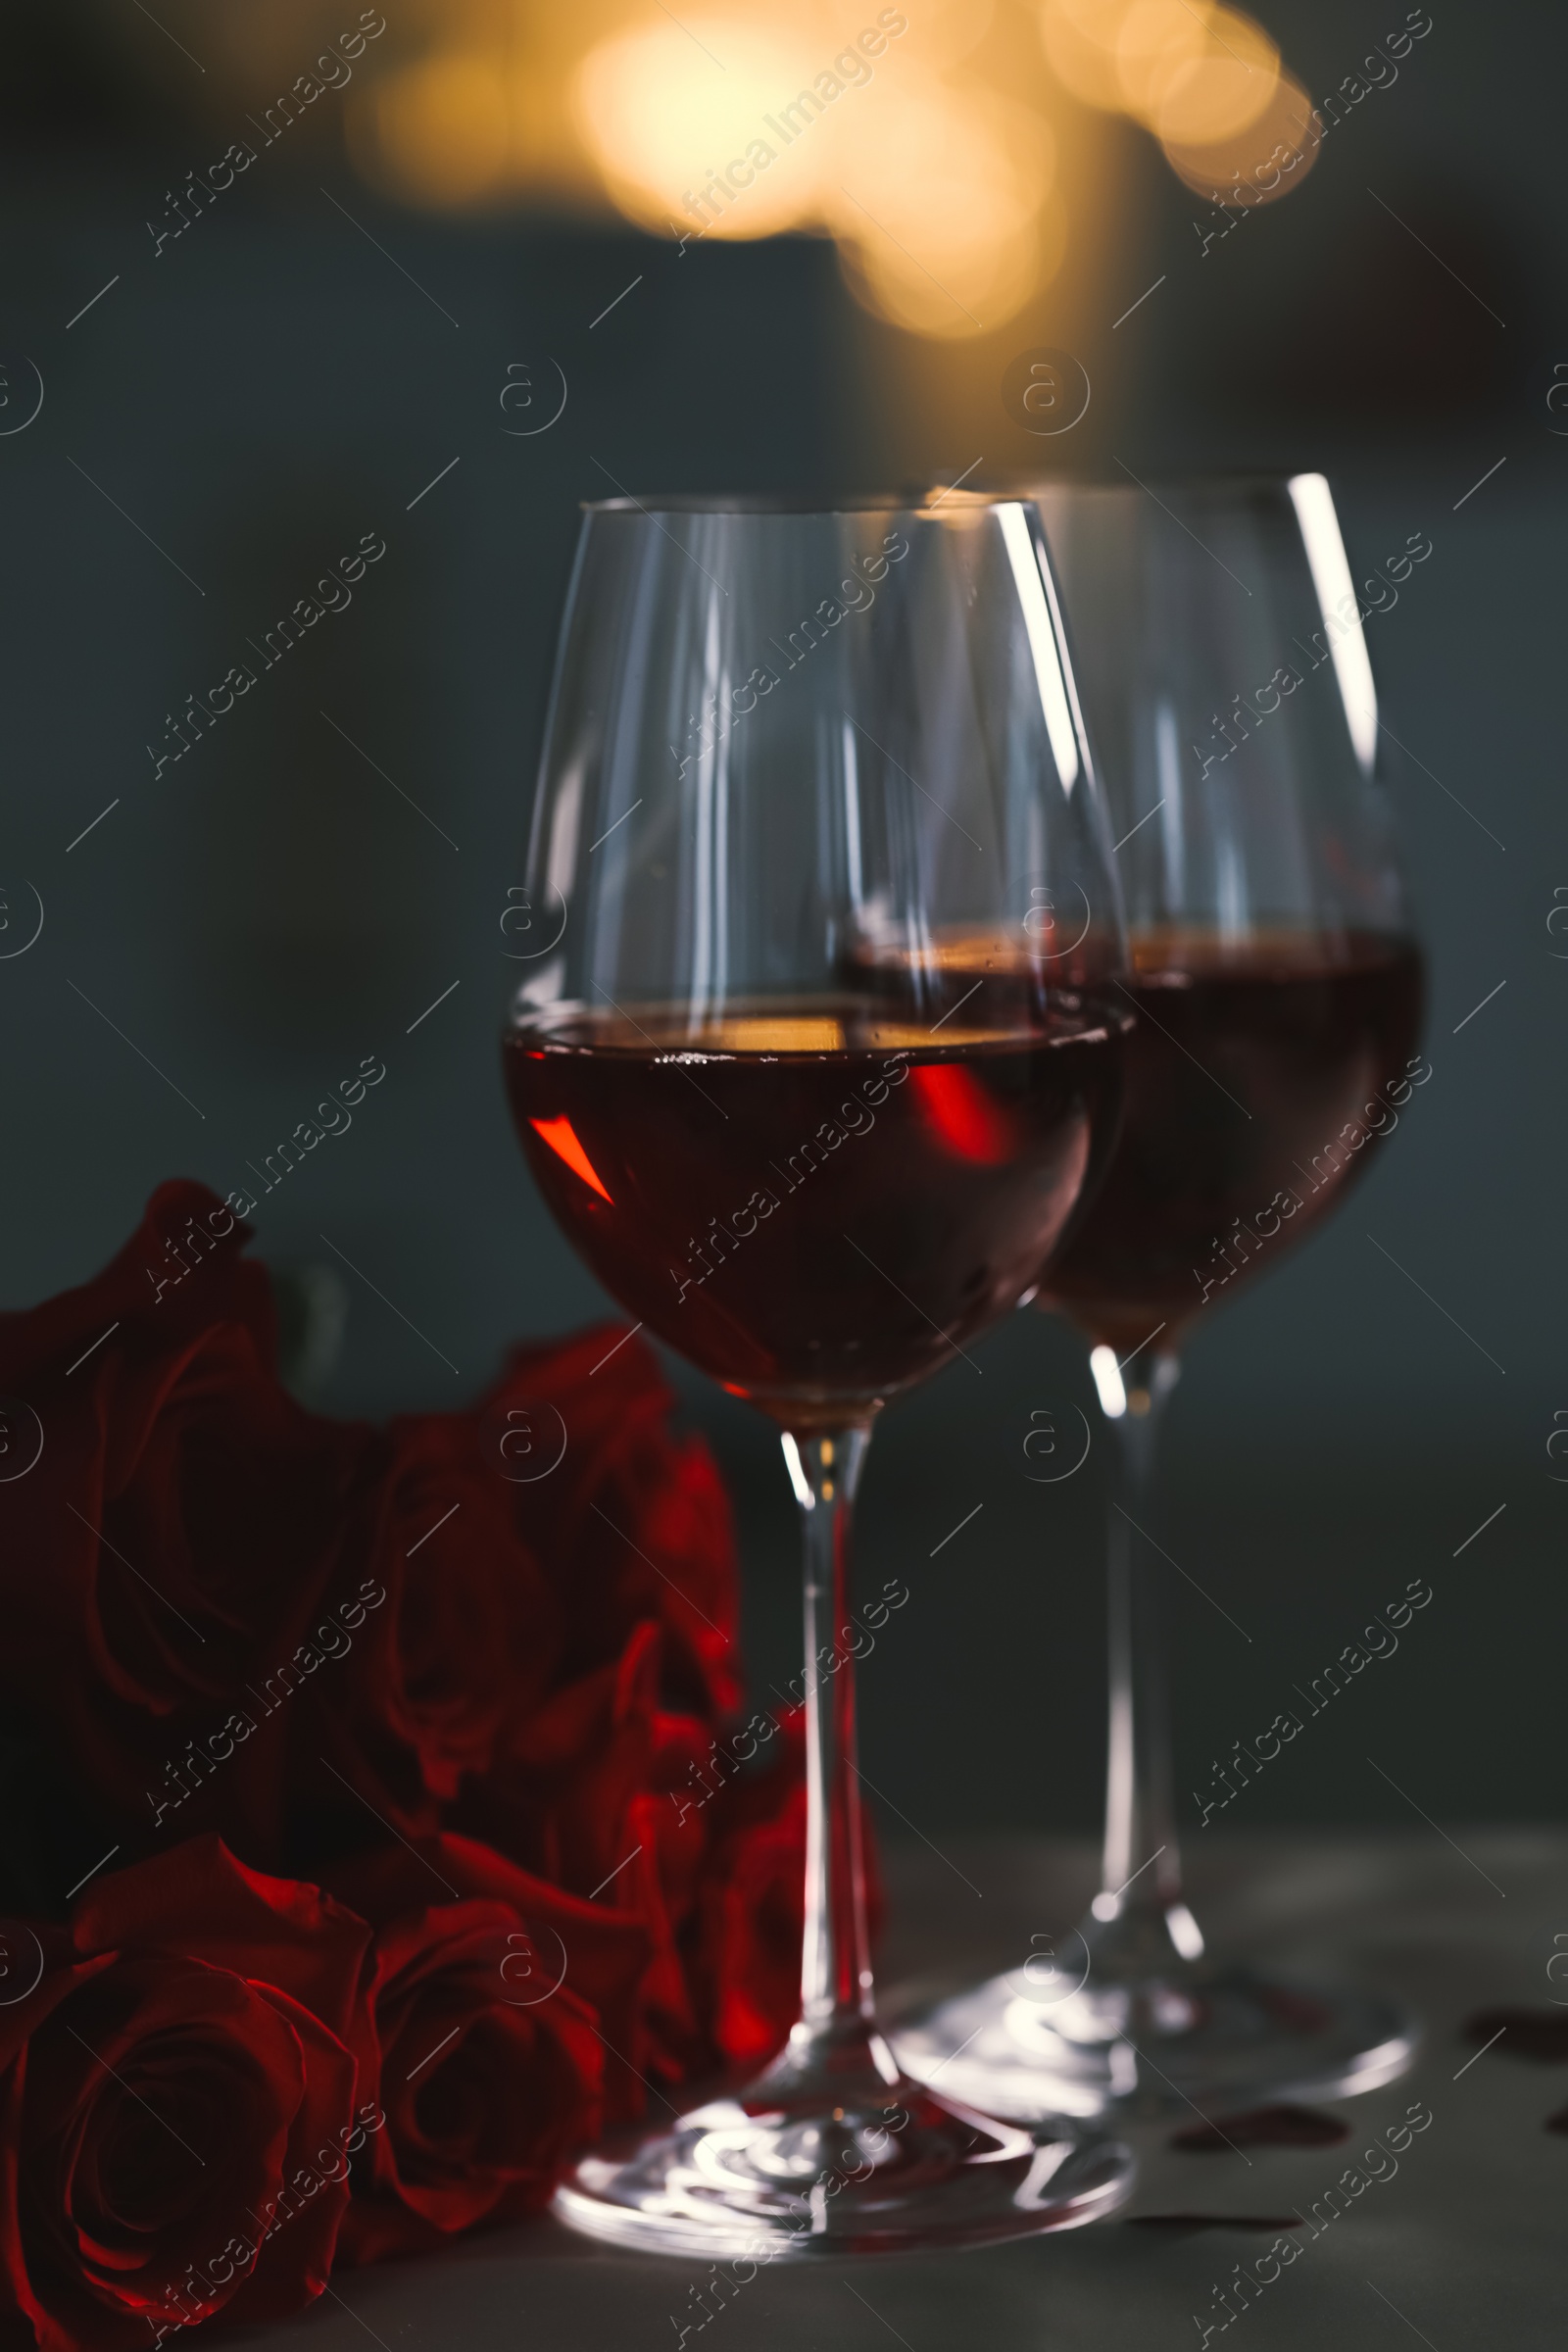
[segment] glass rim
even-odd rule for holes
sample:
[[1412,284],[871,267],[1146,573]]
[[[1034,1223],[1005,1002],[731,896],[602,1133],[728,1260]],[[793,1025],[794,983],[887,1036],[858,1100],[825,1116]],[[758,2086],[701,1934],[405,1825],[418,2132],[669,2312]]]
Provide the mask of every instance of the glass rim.
[[[1177,472],[1157,471],[1139,479],[1093,473],[1035,474],[1010,494],[1030,504],[1045,492],[1147,494],[1152,488],[1173,492],[1288,492],[1291,482],[1311,478],[1333,482],[1323,466],[1307,465],[1285,469],[1217,467]],[[954,493],[961,499],[972,495],[966,491]],[[1009,493],[991,494],[1000,498]]]
[[644,500],[625,494],[612,498],[578,501],[579,512],[585,515],[638,513],[649,519],[659,515],[701,514],[741,517],[772,515],[824,519],[858,514],[887,514],[920,519],[939,518],[936,512],[950,495],[956,498],[955,514],[1001,507],[1028,507],[1032,502],[1028,491],[950,492],[938,489],[934,496],[928,491],[908,493],[849,493],[825,498],[813,493],[650,493]]

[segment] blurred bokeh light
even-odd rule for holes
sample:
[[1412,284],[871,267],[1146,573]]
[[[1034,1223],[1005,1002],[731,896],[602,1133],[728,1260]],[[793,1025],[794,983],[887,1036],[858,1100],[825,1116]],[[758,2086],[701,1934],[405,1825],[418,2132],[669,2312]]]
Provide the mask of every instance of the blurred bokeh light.
[[[415,0],[366,46],[340,104],[349,156],[370,185],[416,208],[476,212],[530,209],[590,216],[613,213],[660,237],[753,240],[790,231],[833,239],[849,288],[871,314],[928,339],[968,339],[1006,324],[1052,284],[1073,247],[1094,241],[1085,214],[1111,192],[1080,188],[1070,208],[1056,184],[1057,128],[1065,109],[1126,118],[1156,139],[1179,179],[1216,204],[1255,205],[1300,185],[1315,152],[1313,105],[1266,30],[1237,8],[1197,0],[943,0],[916,12],[843,0],[801,0],[790,8],[727,0],[719,13],[677,15],[655,0],[581,0],[567,13],[538,0]],[[222,52],[205,94],[270,97],[342,15],[314,0],[216,13],[185,0],[172,14],[181,33]]]

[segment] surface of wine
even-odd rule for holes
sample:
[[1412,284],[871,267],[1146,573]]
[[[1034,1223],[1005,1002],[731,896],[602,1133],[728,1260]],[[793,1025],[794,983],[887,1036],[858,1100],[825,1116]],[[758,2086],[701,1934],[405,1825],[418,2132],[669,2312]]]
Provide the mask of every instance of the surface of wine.
[[557,1007],[513,1031],[504,1047],[513,1112],[530,1165],[553,1211],[600,1280],[638,1320],[735,1392],[807,1427],[814,1408],[874,1400],[955,1361],[970,1338],[1016,1302],[1053,1248],[1115,1126],[1126,1017],[1117,1006],[1062,996],[1024,1026],[993,1017],[903,1020],[864,995],[736,1007],[692,1031],[685,1014],[638,1004],[628,1015]]
[[1272,1265],[1333,1206],[1374,1154],[1376,1134],[1392,1132],[1412,1093],[1407,1065],[1418,1042],[1424,990],[1420,952],[1407,940],[1359,933],[1331,942],[1284,930],[1257,933],[1245,943],[1175,928],[1134,935],[1134,974],[1125,986],[1139,1015],[1127,1052],[1122,1128],[1106,1175],[1042,1284],[1041,1304],[1064,1308],[1095,1339],[1124,1353],[1163,1323],[1162,1345],[1170,1347],[1200,1307],[1234,1296],[1240,1281]]

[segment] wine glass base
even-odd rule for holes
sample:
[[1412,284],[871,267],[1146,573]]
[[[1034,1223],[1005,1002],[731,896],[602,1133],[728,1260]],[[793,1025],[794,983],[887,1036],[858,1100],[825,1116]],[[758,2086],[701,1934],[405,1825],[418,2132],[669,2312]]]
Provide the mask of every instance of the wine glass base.
[[1236,1967],[1186,1978],[1163,1994],[1142,1987],[1136,1999],[1088,1987],[1052,2007],[1032,1997],[1021,1971],[1009,1972],[888,2027],[900,2067],[919,2082],[941,2071],[944,2090],[992,2115],[1027,2124],[1049,2117],[1136,2119],[1199,2113],[1220,2118],[1268,2101],[1344,2097],[1378,2087],[1402,2074],[1413,2061],[1420,2034],[1411,2013],[1386,1995],[1350,1987],[1332,1987]]
[[1117,2142],[1087,2140],[1054,2118],[1049,2136],[965,2113],[908,2080],[878,2085],[873,2099],[829,2110],[768,2097],[765,2082],[735,2099],[715,2099],[624,2154],[601,2153],[584,2157],[556,2192],[554,2212],[572,2228],[636,2249],[737,2264],[737,2287],[767,2263],[977,2246],[1085,2225],[1122,2203],[1132,2187],[1133,2159]]

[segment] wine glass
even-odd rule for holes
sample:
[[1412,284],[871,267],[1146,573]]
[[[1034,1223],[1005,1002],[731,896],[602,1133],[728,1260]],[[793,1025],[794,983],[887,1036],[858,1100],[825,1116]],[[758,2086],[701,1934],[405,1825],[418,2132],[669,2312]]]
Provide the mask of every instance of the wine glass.
[[[1162,1611],[1170,1562],[1151,1530],[1154,1440],[1185,1344],[1243,1284],[1274,1267],[1341,1201],[1422,1081],[1416,1048],[1424,991],[1376,760],[1379,718],[1356,595],[1327,481],[1306,475],[1171,486],[1052,486],[1038,494],[1114,828],[1133,969],[1121,988],[1139,1014],[1129,1053],[1124,1123],[1106,1178],[1041,1282],[1040,1303],[1071,1316],[1083,1332],[1113,1455],[1108,1526],[1109,1755],[1102,1887],[1076,1936],[1050,1965],[1029,1964],[944,2002],[896,2037],[902,2062],[999,2115],[1138,2111],[1367,2090],[1402,2072],[1414,2053],[1414,2026],[1398,2005],[1377,1993],[1298,1982],[1215,1961],[1184,1897],[1173,1796]],[[1373,605],[1391,602],[1425,553],[1413,540],[1362,591]],[[1266,1761],[1310,1719],[1305,1701],[1255,1743]],[[1240,1757],[1215,1773],[1204,1820],[1249,1774]]]
[[[1016,500],[913,508],[875,500],[819,513],[779,502],[617,499],[586,508],[558,653],[523,899],[542,945],[511,1004],[503,1054],[517,1134],[547,1204],[594,1272],[636,1320],[775,1422],[803,1521],[808,1815],[801,2019],[761,2077],[628,2151],[585,2157],[557,2195],[557,2210],[577,2228],[648,2248],[759,2260],[993,2241],[1092,2220],[1128,2192],[1128,2153],[1064,2127],[1033,2132],[984,2120],[902,2077],[876,2022],[867,1946],[850,1596],[849,1518],[874,1417],[886,1398],[950,1364],[1035,1281],[1115,1127],[1126,1018],[1111,983],[1126,967],[1106,822],[1082,733],[1038,514]],[[989,942],[997,967],[956,986],[945,941]]]

